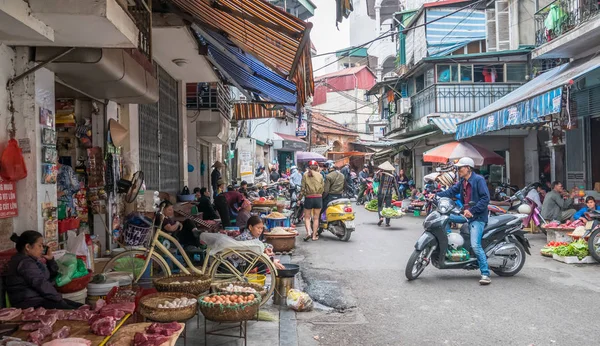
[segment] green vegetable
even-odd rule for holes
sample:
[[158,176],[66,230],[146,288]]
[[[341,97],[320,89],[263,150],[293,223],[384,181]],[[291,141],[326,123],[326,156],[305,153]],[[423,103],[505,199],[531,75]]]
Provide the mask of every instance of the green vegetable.
[[583,238],[573,242],[567,245],[559,246],[554,248],[554,254],[564,257],[568,257],[577,256],[579,260],[581,260],[589,255],[588,246],[587,242]]
[[393,208],[383,208],[381,214],[382,216],[387,218],[391,218],[400,217],[404,215],[402,212]]
[[377,200],[374,199],[370,201],[366,204],[366,208],[369,209],[377,209],[378,207],[378,205]]

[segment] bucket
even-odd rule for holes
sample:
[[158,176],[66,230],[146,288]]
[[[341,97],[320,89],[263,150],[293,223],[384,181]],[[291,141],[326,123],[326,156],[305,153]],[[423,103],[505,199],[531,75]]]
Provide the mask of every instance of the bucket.
[[63,299],[67,299],[78,303],[84,304],[86,303],[87,293],[87,289],[83,288],[85,289],[76,292],[70,293],[62,294]]
[[266,276],[261,274],[247,274],[245,276],[248,281],[248,282],[257,284],[261,286],[264,286],[266,281]]
[[119,281],[112,279],[108,279],[103,283],[98,284],[92,283],[88,284],[87,291],[87,304],[94,306],[98,299],[106,299],[107,295],[113,287],[117,287],[119,285]]
[[118,286],[120,287],[124,287],[131,288],[133,280],[133,276],[132,273],[126,272],[110,272],[104,274],[108,282],[110,280],[115,280],[118,282]]
[[279,275],[276,279],[276,284],[273,297],[273,303],[276,305],[280,305],[285,306],[287,298],[288,291],[294,287],[294,283],[295,277],[279,277]]

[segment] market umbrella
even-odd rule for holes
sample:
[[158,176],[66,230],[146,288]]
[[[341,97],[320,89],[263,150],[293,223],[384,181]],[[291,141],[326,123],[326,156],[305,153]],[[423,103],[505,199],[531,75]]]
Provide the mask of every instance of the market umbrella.
[[301,162],[305,162],[309,161],[314,160],[318,162],[324,162],[328,160],[324,157],[324,156],[317,153],[311,152],[297,152],[296,155],[297,161]]
[[464,141],[460,142],[457,141],[441,145],[428,151],[423,154],[423,161],[427,162],[444,163],[455,161],[463,157],[469,157],[473,159],[476,166],[480,166],[494,164],[503,165],[505,162],[504,158],[497,154],[483,147]]

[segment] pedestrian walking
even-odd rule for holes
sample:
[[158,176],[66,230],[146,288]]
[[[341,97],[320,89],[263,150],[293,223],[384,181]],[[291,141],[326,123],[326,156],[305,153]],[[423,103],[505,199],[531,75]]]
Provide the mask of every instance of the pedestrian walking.
[[218,184],[219,180],[222,180],[222,177],[221,170],[224,166],[221,162],[217,161],[213,164],[213,170],[211,173],[211,185],[213,192],[213,197],[216,197],[218,194]]
[[[398,189],[397,178],[394,174],[395,169],[392,164],[387,161],[377,167],[380,169],[375,177],[375,181],[380,183],[377,196],[378,200],[378,214],[379,218],[378,227],[383,224],[384,219],[381,213],[384,207],[391,208],[392,196]],[[385,217],[386,227],[390,227],[390,219]]]
[[304,208],[304,220],[307,234],[303,241],[307,241],[312,238],[313,242],[318,239],[319,220],[319,216],[322,206],[322,200],[324,189],[324,183],[322,175],[319,172],[319,164],[313,160],[309,162],[309,171],[303,175],[301,186],[300,200],[302,195],[305,197]]

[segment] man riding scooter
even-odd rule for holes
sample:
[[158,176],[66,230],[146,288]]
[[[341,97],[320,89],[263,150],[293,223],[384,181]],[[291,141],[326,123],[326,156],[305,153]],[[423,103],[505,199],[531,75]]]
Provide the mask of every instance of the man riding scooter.
[[338,171],[333,161],[330,160],[325,163],[325,167],[329,172],[326,176],[324,186],[323,200],[323,204],[321,212],[321,218],[324,222],[326,217],[325,212],[327,208],[328,203],[334,200],[342,198],[343,193],[345,185],[345,178],[343,174]]
[[444,191],[437,193],[437,197],[444,197],[453,198],[460,193],[460,200],[465,207],[463,214],[462,220],[451,220],[451,222],[463,223],[468,222],[472,248],[477,258],[481,274],[480,285],[488,285],[491,283],[490,274],[486,254],[482,247],[482,240],[484,228],[488,221],[488,206],[490,199],[489,191],[484,178],[472,171],[475,165],[473,159],[466,157],[462,157],[455,165],[458,169],[460,179],[458,183]]

